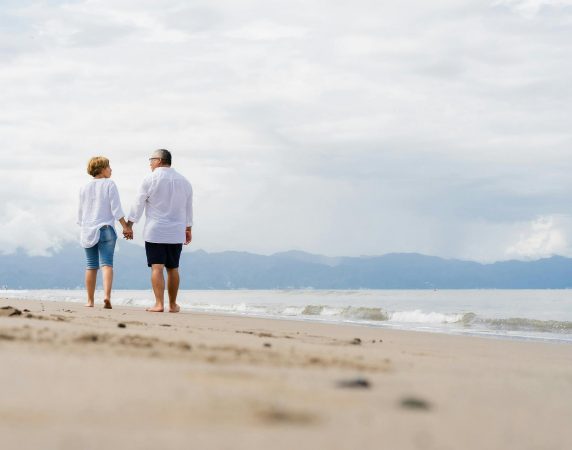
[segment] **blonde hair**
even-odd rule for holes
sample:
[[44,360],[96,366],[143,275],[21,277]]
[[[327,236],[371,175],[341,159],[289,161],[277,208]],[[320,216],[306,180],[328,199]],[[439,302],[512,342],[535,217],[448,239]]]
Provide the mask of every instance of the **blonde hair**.
[[101,156],[97,156],[91,158],[88,163],[87,168],[87,173],[94,177],[100,174],[105,168],[109,167],[109,159],[105,157]]

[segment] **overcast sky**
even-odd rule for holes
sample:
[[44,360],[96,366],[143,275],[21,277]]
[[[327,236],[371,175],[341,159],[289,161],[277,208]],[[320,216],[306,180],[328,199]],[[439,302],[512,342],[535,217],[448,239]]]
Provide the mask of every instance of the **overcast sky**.
[[[335,256],[413,252],[483,261],[536,258],[556,254],[572,256],[572,0],[400,0],[289,0],[74,0],[0,0],[0,179],[0,252],[13,252],[19,247],[34,254],[45,254],[79,237],[75,221],[79,187],[90,179],[84,169],[90,156],[109,156],[124,208],[128,212],[140,182],[149,171],[147,158],[156,147],[172,150],[175,168],[189,178],[195,190],[195,223],[192,250],[240,250],[266,254],[293,249]],[[141,224],[134,231],[141,239]]]

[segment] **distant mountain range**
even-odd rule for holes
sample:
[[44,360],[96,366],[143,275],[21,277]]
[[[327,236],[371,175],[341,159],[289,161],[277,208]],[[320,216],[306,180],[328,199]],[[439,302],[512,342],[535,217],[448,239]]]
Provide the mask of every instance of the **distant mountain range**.
[[[532,261],[506,261],[489,264],[442,258],[410,253],[399,253],[368,257],[342,257],[334,258],[295,251],[274,254],[269,256],[230,251],[217,253],[208,253],[200,250],[183,253],[181,259],[181,289],[288,289],[303,288],[326,289],[455,289],[508,288],[517,289],[572,288],[572,259],[558,256]],[[0,287],[11,289],[71,289],[83,286],[84,268],[84,253],[81,247],[69,244],[51,257],[30,256],[21,251],[7,255],[0,255]],[[115,272],[114,289],[149,289],[149,270],[146,265],[144,248],[131,243],[119,241],[115,257]]]

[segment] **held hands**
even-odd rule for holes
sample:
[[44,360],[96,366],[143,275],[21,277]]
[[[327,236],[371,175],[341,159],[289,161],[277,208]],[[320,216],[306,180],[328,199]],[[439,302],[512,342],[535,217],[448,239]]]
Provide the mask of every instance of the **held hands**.
[[126,225],[123,226],[123,233],[124,239],[128,240],[132,240],[133,238],[133,227],[132,229],[133,223],[131,222],[127,222]]
[[188,245],[191,242],[192,238],[192,231],[191,227],[187,227],[185,231],[185,241],[184,245]]

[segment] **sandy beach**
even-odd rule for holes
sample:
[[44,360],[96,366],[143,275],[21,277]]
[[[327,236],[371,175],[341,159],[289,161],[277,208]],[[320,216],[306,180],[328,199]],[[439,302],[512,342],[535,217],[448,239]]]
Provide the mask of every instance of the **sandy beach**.
[[296,448],[353,449],[572,449],[572,345],[408,332],[352,326],[191,313],[155,314],[124,306],[105,311],[100,304],[91,309],[75,303],[28,300],[0,299],[0,444],[2,449],[179,449],[289,449]]

